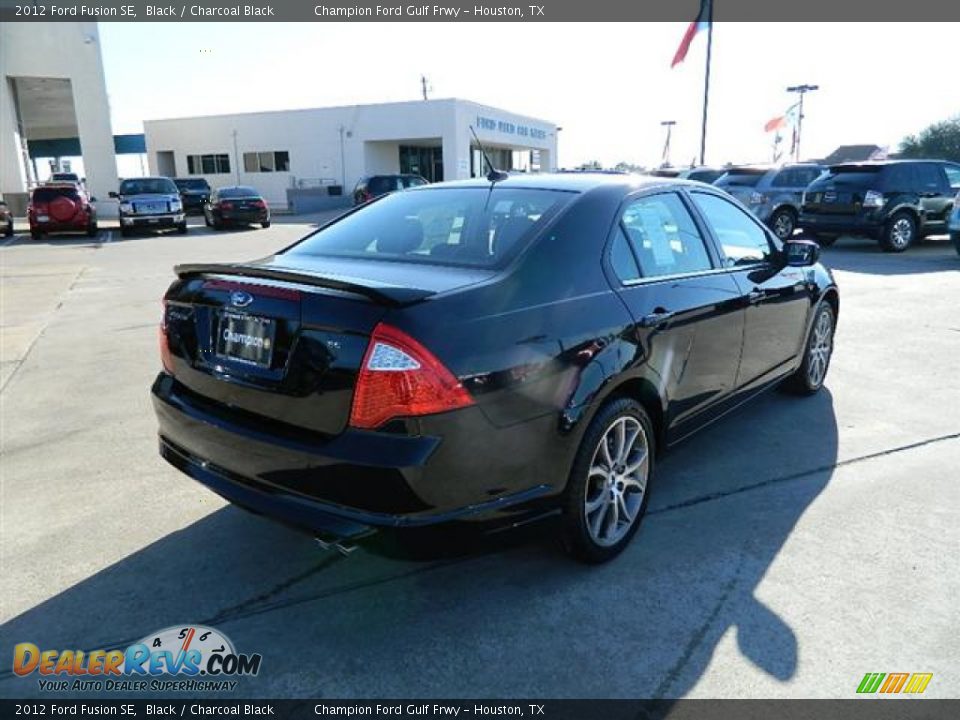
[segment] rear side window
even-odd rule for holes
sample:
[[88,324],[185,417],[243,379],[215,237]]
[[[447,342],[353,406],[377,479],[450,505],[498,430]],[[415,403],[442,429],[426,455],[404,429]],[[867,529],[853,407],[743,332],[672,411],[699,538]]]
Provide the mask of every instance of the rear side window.
[[679,196],[674,193],[665,193],[640,198],[629,204],[621,217],[621,226],[633,249],[644,277],[656,277],[697,272],[713,269],[703,240],[693,220]]
[[34,202],[50,202],[59,197],[66,197],[74,201],[80,198],[75,188],[37,188],[33,194],[33,198]]
[[915,166],[915,171],[918,184],[917,190],[921,192],[933,192],[938,193],[943,189],[941,172],[939,166],[932,163],[920,163]]
[[577,194],[547,190],[477,187],[430,189],[413,193],[397,193],[370,204],[309,236],[289,251],[296,254],[485,267],[495,266],[518,252],[545,222]]
[[820,174],[819,168],[795,167],[790,168],[785,168],[778,173],[771,183],[771,187],[805,188],[813,182]]
[[944,170],[950,187],[955,191],[960,191],[960,166],[952,165],[945,165]]
[[617,231],[611,247],[610,262],[615,274],[621,282],[626,283],[640,278],[640,273],[636,260],[627,240],[624,229],[620,227]]
[[725,255],[728,265],[746,265],[768,261],[774,252],[766,233],[750,216],[732,203],[717,196],[700,193],[693,193],[694,200],[703,213],[718,239]]

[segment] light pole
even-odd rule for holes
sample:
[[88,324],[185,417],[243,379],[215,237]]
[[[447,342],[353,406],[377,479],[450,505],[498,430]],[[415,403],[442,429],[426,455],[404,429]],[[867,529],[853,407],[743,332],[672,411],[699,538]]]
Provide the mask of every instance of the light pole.
[[659,123],[663,126],[667,128],[665,143],[663,153],[663,167],[670,167],[670,147],[672,131],[672,127],[677,123],[673,120],[666,120]]
[[794,150],[795,154],[795,160],[799,162],[800,156],[800,147],[802,127],[802,123],[804,116],[804,95],[808,92],[815,91],[819,89],[818,85],[803,84],[803,85],[792,86],[787,88],[787,92],[798,93],[800,97],[799,102],[797,127],[796,132],[797,136]]

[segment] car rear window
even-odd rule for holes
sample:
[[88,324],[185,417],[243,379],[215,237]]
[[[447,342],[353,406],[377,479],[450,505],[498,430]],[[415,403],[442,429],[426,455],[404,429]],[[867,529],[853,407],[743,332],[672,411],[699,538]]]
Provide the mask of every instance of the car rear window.
[[79,197],[77,189],[69,187],[52,187],[48,188],[37,188],[33,193],[33,202],[49,202],[59,197],[66,197],[72,200],[77,200]]
[[375,195],[379,195],[404,189],[403,188],[402,178],[395,176],[378,176],[370,179],[368,183],[368,190]]
[[180,190],[209,190],[210,188],[208,183],[202,179],[177,179],[173,181]]
[[416,187],[422,186],[428,183],[422,178],[418,177],[403,177],[403,184],[405,188]]
[[718,180],[717,185],[723,185],[752,187],[757,185],[760,180],[768,171],[763,170],[731,170]]
[[831,182],[835,184],[859,186],[870,184],[875,184],[879,178],[884,166],[842,166],[830,168],[822,178],[822,180]]
[[217,191],[220,198],[260,198],[259,194],[254,188],[245,186],[237,186],[239,187],[223,188]]
[[124,180],[120,185],[120,195],[155,194],[178,194],[179,191],[173,181],[168,178],[140,178]]
[[310,235],[289,251],[298,254],[482,267],[492,267],[515,255],[547,220],[574,197],[575,193],[547,190],[478,187],[474,188],[441,188],[394,194],[371,204]]

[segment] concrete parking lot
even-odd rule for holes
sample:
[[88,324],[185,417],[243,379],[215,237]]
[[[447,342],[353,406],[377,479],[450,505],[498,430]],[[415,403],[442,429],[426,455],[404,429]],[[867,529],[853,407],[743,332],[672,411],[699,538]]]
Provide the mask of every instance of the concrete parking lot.
[[[241,681],[238,697],[852,697],[865,672],[933,672],[926,696],[960,696],[960,562],[960,483],[960,314],[960,258],[944,239],[932,239],[900,256],[881,254],[875,244],[845,238],[823,253],[843,291],[836,352],[825,392],[807,400],[771,393],[684,444],[661,462],[646,522],[624,555],[603,567],[587,567],[568,561],[548,535],[536,534],[461,557],[415,560],[361,549],[348,558],[320,550],[310,538],[234,508],[160,461],[148,388],[158,369],[157,334],[161,298],[176,262],[252,258],[286,245],[318,219],[287,218],[271,228],[216,233],[195,225],[188,234],[126,238],[105,229],[97,239],[17,237],[2,247],[2,464],[0,653],[9,659],[13,644],[29,640],[46,649],[118,647],[172,624],[201,623],[222,629],[242,652],[263,653],[261,675]],[[0,667],[0,697],[39,696],[36,678],[15,678],[6,659]]]

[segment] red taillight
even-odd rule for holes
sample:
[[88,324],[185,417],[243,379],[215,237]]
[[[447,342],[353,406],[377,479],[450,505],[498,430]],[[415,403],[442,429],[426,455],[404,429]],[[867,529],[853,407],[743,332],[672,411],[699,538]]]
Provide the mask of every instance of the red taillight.
[[166,317],[167,303],[165,299],[163,302],[163,313],[159,329],[159,344],[161,360],[164,369],[168,374],[173,374],[173,362],[172,355],[170,351],[166,325]]
[[266,208],[266,204],[264,200],[256,200],[251,204],[255,207],[261,209]]
[[381,322],[374,330],[359,373],[349,424],[357,428],[370,429],[377,428],[392,418],[427,415],[462,408],[473,404],[473,399],[456,377],[427,349],[407,334]]

